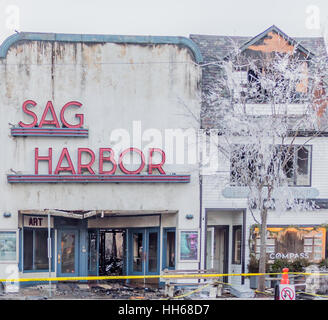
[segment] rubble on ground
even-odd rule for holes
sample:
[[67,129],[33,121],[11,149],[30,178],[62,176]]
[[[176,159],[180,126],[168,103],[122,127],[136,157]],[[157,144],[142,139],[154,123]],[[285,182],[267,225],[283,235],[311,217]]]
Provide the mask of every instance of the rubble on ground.
[[4,293],[0,295],[0,299],[24,299],[28,300],[41,299],[125,299],[141,299],[152,300],[164,298],[164,290],[161,288],[149,286],[124,284],[120,283],[84,283],[80,284],[72,282],[51,284],[51,296],[49,292],[49,284],[43,284],[32,286],[25,286],[20,287],[18,292],[14,292]]

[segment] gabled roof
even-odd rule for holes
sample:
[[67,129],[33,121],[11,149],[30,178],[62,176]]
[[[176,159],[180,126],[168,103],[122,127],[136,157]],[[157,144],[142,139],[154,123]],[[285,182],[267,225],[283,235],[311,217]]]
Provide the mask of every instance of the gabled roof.
[[257,43],[260,40],[270,34],[268,33],[274,32],[279,35],[283,38],[290,44],[295,47],[302,52],[311,59],[314,55],[311,51],[307,49],[301,44],[295,40],[284,33],[284,32],[274,25],[273,25],[261,33],[249,40],[244,43],[240,48],[241,52],[242,51]]
[[[311,53],[311,55],[318,55],[327,54],[325,42],[323,37],[294,37],[293,39],[289,37],[278,28],[273,25],[255,37],[239,36],[206,35],[191,34],[190,39],[198,46],[203,58],[203,63],[208,66],[203,68],[202,85],[204,90],[215,83],[219,72],[219,67],[214,63],[222,60],[231,53],[234,49],[244,49],[258,41],[270,32],[275,32],[279,34],[293,45],[297,44],[298,48],[306,53]],[[215,64],[208,64],[213,63]]]
[[190,39],[197,44],[203,57],[204,63],[212,62],[221,60],[234,50],[235,48],[244,49],[248,46],[250,46],[270,32],[275,31],[294,45],[296,44],[303,52],[309,52],[314,55],[326,54],[326,45],[323,37],[295,37],[291,38],[284,33],[277,27],[273,25],[255,37],[243,36],[233,36],[211,35],[205,35],[191,34]]

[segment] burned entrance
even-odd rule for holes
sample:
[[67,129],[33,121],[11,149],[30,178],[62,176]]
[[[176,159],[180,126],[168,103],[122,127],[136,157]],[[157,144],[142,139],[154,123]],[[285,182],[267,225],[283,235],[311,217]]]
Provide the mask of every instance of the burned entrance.
[[124,275],[125,247],[126,249],[125,241],[125,237],[126,231],[122,229],[108,229],[104,230],[100,230],[99,243],[99,275],[107,276],[108,275]]
[[111,276],[116,275],[122,275],[126,274],[124,261],[126,257],[125,253],[126,251],[126,229],[115,228],[105,229],[88,230],[88,271],[89,275]]

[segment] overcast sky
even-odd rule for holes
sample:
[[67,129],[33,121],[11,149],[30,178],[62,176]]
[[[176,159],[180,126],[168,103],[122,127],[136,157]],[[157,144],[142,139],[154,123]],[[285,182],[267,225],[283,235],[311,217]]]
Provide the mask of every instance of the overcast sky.
[[20,31],[69,33],[82,33],[136,35],[165,35],[188,36],[192,34],[235,35],[254,36],[274,24],[290,36],[319,36],[328,33],[328,0],[184,0],[64,0],[0,0],[1,17],[0,21],[1,31],[1,40],[11,34],[14,27]]

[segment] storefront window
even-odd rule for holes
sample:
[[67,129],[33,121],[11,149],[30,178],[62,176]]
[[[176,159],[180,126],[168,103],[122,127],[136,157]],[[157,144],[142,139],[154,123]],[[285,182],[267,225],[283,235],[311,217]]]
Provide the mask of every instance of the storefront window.
[[48,254],[47,241],[48,235],[48,231],[46,230],[39,230],[39,232],[35,232],[34,253],[35,254],[34,261],[34,265],[35,269],[39,270],[41,269],[45,269],[49,267]]
[[163,254],[166,254],[166,260],[165,258],[166,265],[163,267],[166,268],[175,268],[175,231],[167,231],[166,234],[166,252]]
[[48,236],[48,229],[30,229],[24,228],[23,236],[24,240],[24,245],[23,249],[24,255],[24,270],[43,270],[48,269],[49,264],[48,259],[48,246],[47,242]]
[[[296,227],[276,228],[269,227],[267,235],[267,247],[266,249],[268,261],[273,262],[277,259],[286,259],[290,260],[301,259],[306,259],[310,262],[318,263],[325,258],[325,250],[326,228],[305,227],[295,228]],[[257,257],[259,257],[260,249],[260,241],[258,231],[259,230],[255,229],[255,250]]]
[[152,232],[150,233],[149,234],[149,252],[148,271],[151,272],[156,272],[157,270],[157,266],[158,260],[157,256],[158,252],[157,247],[158,249],[158,233],[156,232]]
[[73,232],[67,231],[63,231],[61,234],[61,273],[74,273],[75,271],[76,258],[75,254],[76,244],[76,235],[73,230]]
[[233,256],[232,254],[233,259],[232,263],[235,264],[241,264],[241,250],[242,234],[242,230],[241,226],[233,226]]
[[89,247],[88,262],[88,270],[91,272],[96,272],[97,270],[97,261],[98,257],[97,252],[97,235],[95,232],[89,231],[88,238],[89,236],[88,249]]
[[0,231],[0,261],[15,261],[17,260],[16,249],[16,232],[14,231],[10,232],[4,231]]
[[33,230],[25,229],[24,230],[24,269],[27,270],[32,270],[33,268]]
[[142,272],[142,268],[143,254],[143,233],[134,233],[133,236],[133,271],[136,272]]

